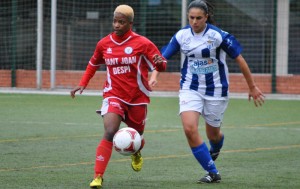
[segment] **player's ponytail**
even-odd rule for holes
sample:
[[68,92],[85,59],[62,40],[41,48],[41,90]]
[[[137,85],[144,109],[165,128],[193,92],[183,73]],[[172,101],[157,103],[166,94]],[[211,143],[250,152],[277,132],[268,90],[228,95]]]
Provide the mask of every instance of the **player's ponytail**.
[[215,24],[214,17],[214,9],[215,7],[212,1],[206,0],[195,0],[191,2],[188,7],[188,11],[192,8],[198,8],[203,10],[207,15],[208,13],[207,23],[214,24]]

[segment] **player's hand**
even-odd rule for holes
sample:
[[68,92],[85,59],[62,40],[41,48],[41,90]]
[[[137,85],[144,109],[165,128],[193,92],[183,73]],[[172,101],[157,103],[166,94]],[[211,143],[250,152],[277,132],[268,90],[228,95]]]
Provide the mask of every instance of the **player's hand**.
[[85,88],[84,86],[77,86],[72,90],[70,92],[70,96],[73,98],[75,98],[75,94],[78,90],[80,95],[81,93],[82,95],[82,93]]
[[156,64],[162,64],[165,60],[161,57],[163,56],[161,56],[157,54],[156,53],[153,57],[153,62]]
[[157,79],[159,75],[159,72],[155,70],[153,70],[153,71],[150,78],[148,82],[148,84],[150,87],[151,88],[155,86],[156,86],[157,82],[158,84],[158,79]]
[[248,99],[250,102],[252,97],[254,102],[254,103],[256,107],[261,106],[263,105],[265,97],[258,87],[254,86],[256,87],[253,87],[250,91],[248,97]]
[[155,79],[150,78],[149,82],[148,80],[148,84],[151,88],[155,86],[157,86],[155,85],[159,82]]

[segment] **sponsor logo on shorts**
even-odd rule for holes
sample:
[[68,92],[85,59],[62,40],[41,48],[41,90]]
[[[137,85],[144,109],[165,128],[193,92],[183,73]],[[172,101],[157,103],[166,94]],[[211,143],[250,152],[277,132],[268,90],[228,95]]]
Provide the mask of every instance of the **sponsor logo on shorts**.
[[109,102],[110,105],[114,107],[118,107],[116,108],[122,109],[120,104],[116,102]]

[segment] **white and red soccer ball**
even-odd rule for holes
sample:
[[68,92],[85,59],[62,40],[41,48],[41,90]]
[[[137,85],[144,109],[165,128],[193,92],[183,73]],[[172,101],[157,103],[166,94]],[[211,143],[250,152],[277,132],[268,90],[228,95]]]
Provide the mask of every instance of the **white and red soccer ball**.
[[128,127],[120,129],[114,136],[113,141],[113,143],[114,149],[121,154],[126,156],[134,154],[140,149],[141,145],[141,137],[139,133],[135,129]]

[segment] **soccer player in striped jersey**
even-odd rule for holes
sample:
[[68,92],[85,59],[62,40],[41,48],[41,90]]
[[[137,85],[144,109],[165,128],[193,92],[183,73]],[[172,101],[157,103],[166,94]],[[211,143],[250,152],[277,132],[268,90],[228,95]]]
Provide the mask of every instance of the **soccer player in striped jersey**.
[[[207,173],[204,177],[200,178],[199,183],[212,183],[221,181],[221,177],[214,161],[218,156],[224,141],[224,135],[220,129],[224,113],[227,107],[229,91],[229,75],[228,68],[226,64],[226,54],[236,61],[249,87],[249,100],[253,98],[255,106],[260,106],[264,101],[264,96],[253,80],[251,72],[245,60],[241,54],[242,48],[234,36],[213,25],[213,5],[207,1],[199,0],[195,0],[190,3],[188,7],[188,15],[189,25],[179,30],[172,38],[167,46],[163,51],[163,56],[167,59],[179,51],[184,54],[184,58],[181,68],[180,93],[179,94],[180,114],[185,134],[192,152],[199,163]],[[209,139],[210,149],[209,149],[198,131],[198,127],[200,115],[204,118],[207,138]],[[156,72],[153,76],[158,74]]]
[[[157,47],[148,39],[132,31],[134,12],[130,6],[126,5],[120,5],[114,10],[113,25],[114,32],[101,39],[97,44],[95,51],[88,64],[85,72],[78,86],[73,89],[70,93],[73,99],[77,90],[81,94],[88,84],[91,78],[93,77],[99,66],[105,64],[107,69],[107,76],[103,92],[103,100],[101,109],[96,112],[103,116],[104,128],[104,134],[96,150],[96,154],[94,170],[94,178],[90,185],[91,188],[101,188],[103,183],[103,177],[112,153],[113,144],[112,142],[114,135],[118,130],[122,121],[130,127],[135,129],[143,136],[146,121],[147,109],[147,104],[150,103],[149,94],[151,90],[152,83],[148,81],[148,70],[164,71],[166,68],[166,61],[162,56]],[[138,152],[131,157],[132,159],[131,165],[134,171],[140,171],[144,162],[140,151],[144,144],[144,139],[142,139],[142,146]]]

